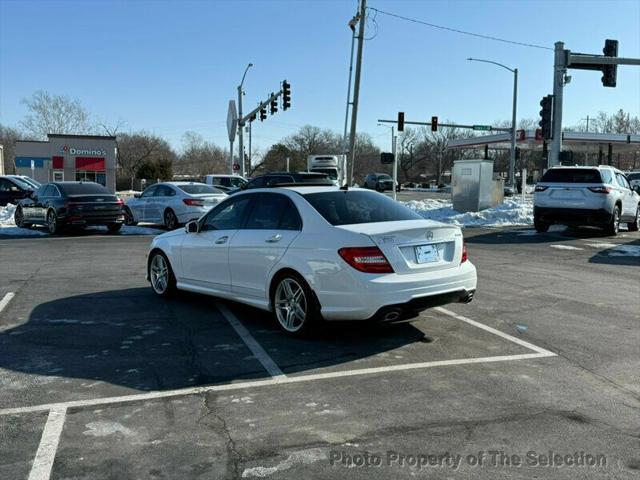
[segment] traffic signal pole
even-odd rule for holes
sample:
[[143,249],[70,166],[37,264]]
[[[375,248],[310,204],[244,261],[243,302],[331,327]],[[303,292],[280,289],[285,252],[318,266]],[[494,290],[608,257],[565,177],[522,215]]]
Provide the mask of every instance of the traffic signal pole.
[[548,162],[549,167],[554,166],[559,164],[559,158],[562,147],[562,124],[563,102],[563,91],[567,66],[567,52],[565,51],[563,42],[555,42],[555,48],[554,67],[553,94],[554,98],[553,103],[552,136]]

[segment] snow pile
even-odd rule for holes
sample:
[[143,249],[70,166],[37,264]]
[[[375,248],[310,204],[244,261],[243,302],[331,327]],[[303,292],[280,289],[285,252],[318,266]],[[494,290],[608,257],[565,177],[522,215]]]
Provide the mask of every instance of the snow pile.
[[[0,207],[0,235],[25,236],[41,236],[49,234],[43,229],[29,228],[18,228],[15,224],[14,217],[16,206],[11,203],[4,207]],[[165,232],[161,229],[139,226],[123,226],[119,233],[121,235],[157,235]],[[90,227],[86,230],[93,230],[106,231],[106,227],[99,227]]]
[[533,204],[531,198],[526,198],[523,204],[520,196],[512,198],[505,199],[504,203],[496,207],[477,212],[461,213],[453,209],[451,201],[435,199],[416,200],[403,202],[407,207],[413,210],[425,218],[446,223],[462,226],[491,226],[495,227],[518,226],[527,226],[533,224]]

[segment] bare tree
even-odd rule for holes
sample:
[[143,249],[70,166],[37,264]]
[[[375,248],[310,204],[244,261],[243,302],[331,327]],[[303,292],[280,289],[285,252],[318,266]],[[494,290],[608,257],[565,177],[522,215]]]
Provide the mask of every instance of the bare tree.
[[87,111],[77,99],[73,99],[67,96],[52,95],[45,91],[39,89],[28,99],[23,99],[22,103],[26,105],[29,112],[20,123],[29,136],[43,141],[49,133],[66,134],[87,134],[93,131]]
[[138,132],[136,133],[126,133],[118,135],[118,142],[119,164],[122,174],[131,180],[131,188],[133,189],[134,181],[138,171],[145,163],[152,162],[168,162],[173,163],[176,156],[167,141],[155,135],[145,132]]
[[182,143],[182,152],[179,156],[176,163],[175,168],[176,173],[198,176],[202,176],[213,173],[226,173],[227,163],[227,154],[223,149],[212,143],[205,140],[203,136],[193,131],[188,131],[183,134]]
[[15,173],[15,141],[23,138],[21,132],[15,128],[4,126],[0,124],[0,143],[3,147],[4,159],[4,170],[7,174],[11,174]]

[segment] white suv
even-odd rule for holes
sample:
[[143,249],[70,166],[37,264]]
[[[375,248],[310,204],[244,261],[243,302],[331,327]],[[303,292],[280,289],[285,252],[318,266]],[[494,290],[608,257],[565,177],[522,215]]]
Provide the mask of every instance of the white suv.
[[534,202],[534,226],[538,232],[546,232],[551,224],[557,224],[579,226],[600,226],[609,234],[615,236],[618,232],[620,223],[628,223],[629,231],[637,231],[640,218],[640,202],[639,187],[634,191],[624,173],[617,169],[609,166],[587,167],[563,167],[550,168],[535,187]]

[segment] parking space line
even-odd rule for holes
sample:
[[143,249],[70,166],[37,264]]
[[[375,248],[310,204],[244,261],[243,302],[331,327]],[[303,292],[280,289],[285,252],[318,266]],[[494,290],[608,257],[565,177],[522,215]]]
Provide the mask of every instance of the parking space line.
[[384,373],[447,366],[488,363],[542,358],[556,356],[553,352],[546,352],[486,357],[482,357],[426,362],[330,372],[297,376],[293,377],[282,376],[267,379],[227,384],[171,390],[121,396],[72,401],[24,407],[19,407],[0,409],[0,415],[11,415],[44,411],[54,408],[77,408],[144,401],[212,392],[230,391],[261,387],[300,383],[313,381]]
[[4,296],[0,301],[0,314],[6,308],[11,300],[15,297],[15,293],[13,292],[9,292],[4,295]]
[[486,331],[529,349],[541,354],[545,354],[547,356],[555,356],[556,354],[545,349],[534,345],[486,325],[473,320],[441,307],[436,307],[435,310]]
[[284,373],[267,353],[263,348],[240,321],[225,305],[218,303],[217,306],[218,309],[242,339],[253,354],[273,378],[287,377]]
[[40,443],[29,475],[28,480],[49,480],[56,453],[66,416],[66,406],[58,406],[51,409],[41,437]]

